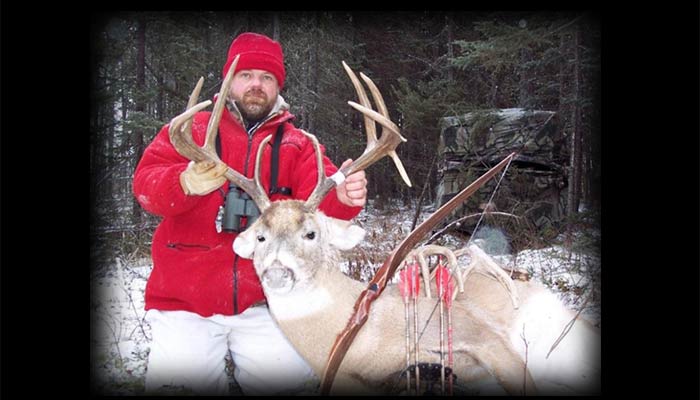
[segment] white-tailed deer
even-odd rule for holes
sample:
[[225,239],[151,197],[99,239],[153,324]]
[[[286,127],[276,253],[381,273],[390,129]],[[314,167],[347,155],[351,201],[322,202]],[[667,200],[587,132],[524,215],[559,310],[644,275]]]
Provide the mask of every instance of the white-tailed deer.
[[[318,167],[318,185],[307,201],[289,200],[271,203],[259,181],[260,150],[256,162],[254,179],[249,179],[229,167],[226,177],[248,192],[261,210],[261,217],[235,239],[234,249],[240,256],[252,259],[266,295],[271,313],[289,340],[321,377],[336,336],[345,326],[352,313],[355,301],[366,286],[342,273],[339,267],[339,252],[352,248],[364,238],[364,230],[348,222],[328,217],[318,210],[318,205],[327,193],[347,175],[367,167],[386,155],[391,156],[405,181],[409,181],[394,150],[403,139],[397,126],[390,120],[380,93],[368,77],[361,75],[370,89],[379,113],[373,111],[365,92],[352,71],[343,63],[358,93],[362,105],[348,102],[365,116],[368,144],[364,154],[330,178],[324,177],[318,143],[313,135],[306,135],[315,144]],[[569,315],[563,305],[532,286],[514,284],[508,279],[491,279],[497,275],[483,255],[472,249],[470,269],[487,274],[459,272],[465,291],[457,296],[453,305],[454,357],[453,372],[461,383],[493,378],[509,394],[533,394],[549,389],[549,377],[579,393],[596,392],[596,357],[599,352],[596,332],[587,328],[582,337],[568,334],[541,367],[534,364],[533,355],[555,342],[540,344],[540,337],[556,339],[565,327]],[[399,390],[398,382],[406,368],[404,304],[397,287],[387,287],[387,291],[375,301],[367,322],[356,337],[337,373],[332,389],[333,394],[353,394]],[[201,79],[189,100],[187,111],[173,120],[170,127],[171,141],[182,155],[194,161],[209,160],[221,163],[212,147],[224,101],[217,102],[210,120],[204,147],[193,144],[189,123],[192,116],[210,103],[206,102],[195,105],[201,86]],[[426,326],[420,340],[418,360],[425,363],[439,363],[440,357],[438,318],[429,318],[436,300],[421,296],[418,309],[419,319]],[[218,94],[221,100],[227,94],[236,59]],[[387,129],[377,141],[374,120]],[[547,370],[553,361],[565,363],[567,369]],[[528,358],[523,354],[522,323],[528,345]],[[577,364],[579,359],[594,365]]]

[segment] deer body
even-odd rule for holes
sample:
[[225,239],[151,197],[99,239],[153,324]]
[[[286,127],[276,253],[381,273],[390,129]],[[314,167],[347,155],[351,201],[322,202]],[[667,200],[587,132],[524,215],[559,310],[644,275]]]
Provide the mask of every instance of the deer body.
[[[285,296],[272,294],[267,295],[270,311],[287,338],[310,364],[317,374],[321,376],[337,332],[341,331],[352,314],[354,302],[365,286],[337,271],[318,278],[333,280],[335,288],[317,289],[323,292],[319,297],[313,294]],[[373,305],[373,310],[364,328],[355,339],[335,380],[334,393],[353,394],[396,390],[401,371],[405,368],[405,349],[401,340],[404,333],[403,304],[394,287],[390,287]],[[508,346],[503,336],[491,334],[493,327],[481,327],[479,322],[464,319],[455,323],[455,330],[460,331],[455,342],[455,356],[458,362],[456,369],[458,377],[482,378],[489,374],[470,354],[477,349],[466,337],[483,336],[492,343],[488,346],[501,349],[494,353],[493,363]],[[421,341],[421,352],[417,358],[422,362],[439,362],[439,319],[434,315]],[[427,321],[435,302],[421,301],[419,308],[419,321]],[[503,382],[518,394],[521,389],[522,374],[515,373],[514,382]],[[317,299],[326,298],[331,293],[338,299],[327,302],[324,308],[317,307],[314,303]],[[515,369],[522,373],[524,366],[515,352],[511,352],[509,361],[519,366]],[[309,314],[301,316],[298,309],[311,310]],[[465,310],[459,312],[461,318]]]
[[[346,276],[339,270],[337,260],[339,250],[348,250],[363,238],[364,230],[345,221],[336,220],[317,212],[307,210],[303,202],[291,200],[273,203],[259,219],[233,242],[235,251],[243,257],[252,257],[266,295],[271,313],[289,340],[320,376],[336,336],[346,324],[352,313],[355,301],[364,288],[362,284]],[[365,328],[358,334],[339,371],[334,384],[334,393],[379,392],[393,388],[397,377],[405,367],[405,348],[401,339],[405,329],[403,301],[395,287],[389,287],[375,302]],[[455,372],[459,379],[469,380],[485,376],[489,370],[509,393],[518,394],[525,392],[534,393],[536,389],[522,359],[508,342],[508,338],[502,328],[474,314],[466,307],[458,303],[453,305]],[[439,363],[439,319],[434,315],[421,339],[419,362]],[[435,304],[434,300],[421,298],[418,308],[420,321],[428,321]]]

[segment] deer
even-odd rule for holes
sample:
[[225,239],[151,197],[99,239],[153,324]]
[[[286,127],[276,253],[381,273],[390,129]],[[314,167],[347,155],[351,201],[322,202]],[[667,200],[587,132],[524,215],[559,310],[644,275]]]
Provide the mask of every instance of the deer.
[[[318,140],[311,134],[303,132],[314,145],[318,168],[317,186],[307,200],[270,201],[260,181],[259,170],[262,150],[270,138],[263,140],[257,154],[253,178],[246,177],[229,167],[224,176],[248,193],[260,210],[261,216],[234,240],[233,249],[238,255],[252,260],[266,296],[270,313],[286,337],[319,376],[323,375],[324,367],[336,336],[341,331],[352,314],[355,301],[365,285],[345,275],[339,268],[341,252],[350,250],[364,239],[365,231],[351,222],[328,217],[317,208],[327,193],[346,176],[368,167],[385,156],[391,157],[405,182],[411,184],[395,149],[405,139],[390,118],[381,94],[374,83],[364,73],[360,75],[369,88],[378,110],[373,110],[366,93],[353,71],[343,62],[361,103],[347,102],[364,116],[368,147],[362,155],[329,178],[324,175]],[[454,374],[463,382],[478,382],[485,379],[495,379],[499,387],[511,395],[534,394],[538,392],[537,376],[518,347],[513,342],[510,329],[521,314],[512,310],[512,303],[502,304],[500,294],[514,288],[493,291],[495,296],[473,297],[468,290],[477,290],[482,286],[469,276],[459,284],[465,287],[454,302]],[[332,394],[374,394],[395,391],[397,381],[406,369],[404,345],[398,339],[404,334],[403,303],[396,287],[388,287],[386,292],[376,300],[366,324],[356,337],[333,381]],[[191,117],[212,102],[196,103],[203,83],[202,77],[191,94],[185,111],[170,122],[170,140],[181,155],[193,161],[209,160],[221,164],[213,146],[224,102],[219,100],[214,106],[203,147],[192,141]],[[425,362],[438,362],[440,349],[438,344],[439,324],[430,314],[435,301],[426,296],[419,299],[419,320],[426,321],[417,358]],[[219,95],[220,100],[227,94],[237,58],[224,80]],[[537,312],[537,304],[531,306],[525,301],[519,308]],[[472,270],[492,267],[481,259]],[[377,139],[375,122],[382,127],[381,137]],[[509,302],[517,298],[506,294]]]

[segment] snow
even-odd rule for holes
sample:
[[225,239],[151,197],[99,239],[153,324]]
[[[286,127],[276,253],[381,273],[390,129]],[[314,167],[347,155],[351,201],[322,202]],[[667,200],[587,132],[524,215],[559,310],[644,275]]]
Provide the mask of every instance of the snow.
[[144,319],[144,292],[148,275],[152,267],[150,259],[132,260],[128,261],[118,258],[105,271],[94,276],[91,288],[92,295],[91,314],[92,331],[91,340],[91,367],[94,389],[100,392],[123,395],[134,394],[143,391],[145,370],[150,338],[150,326]]
[[[152,268],[150,258],[137,258],[132,255],[119,257],[104,265],[93,266],[91,282],[91,370],[93,378],[93,387],[98,393],[121,395],[136,395],[143,394],[147,359],[150,346],[150,325],[145,321],[144,294],[146,282]],[[517,255],[508,254],[508,248],[490,235],[483,240],[482,248],[490,249],[494,259],[504,267],[527,271],[531,278],[553,289],[554,293],[569,307],[576,310],[586,303],[581,315],[600,326],[600,255],[583,254],[571,252],[561,246],[520,251]],[[402,204],[392,203],[379,210],[373,208],[371,200],[366,209],[354,221],[367,231],[364,242],[354,251],[344,253],[346,261],[341,266],[344,272],[355,271],[352,275],[357,279],[368,281],[394,247],[409,233],[414,215],[413,206],[407,212]],[[440,243],[457,250],[467,242],[463,239],[447,234]],[[434,209],[425,206],[418,222],[425,220]]]

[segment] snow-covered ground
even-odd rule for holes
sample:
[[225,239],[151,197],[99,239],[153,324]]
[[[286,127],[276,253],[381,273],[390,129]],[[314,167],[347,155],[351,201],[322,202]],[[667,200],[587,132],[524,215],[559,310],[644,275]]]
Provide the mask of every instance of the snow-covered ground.
[[143,392],[146,361],[149,350],[150,326],[144,319],[144,290],[152,266],[151,259],[127,259],[117,258],[112,265],[98,268],[92,279],[91,292],[91,369],[93,380],[93,389],[100,393],[120,395],[138,394]]
[[[150,258],[119,257],[104,265],[93,266],[91,282],[91,371],[93,379],[93,390],[101,394],[132,395],[143,394],[146,363],[149,350],[150,327],[144,319],[144,290],[152,265]],[[581,315],[600,325],[600,256],[572,253],[559,245],[544,249],[520,251],[517,255],[492,253],[495,260],[505,267],[527,271],[531,278],[553,289],[570,309],[577,310],[585,305]],[[358,279],[368,281],[383,259],[410,231],[414,211],[403,211],[398,203],[385,207],[383,211],[373,209],[371,204],[355,219],[367,232],[365,242],[355,251],[346,255],[346,263],[340,267]],[[454,249],[460,248],[467,242],[456,237],[448,235],[444,239],[445,244]],[[427,207],[418,222],[423,221],[430,213]]]

